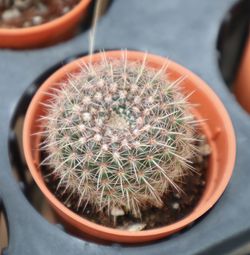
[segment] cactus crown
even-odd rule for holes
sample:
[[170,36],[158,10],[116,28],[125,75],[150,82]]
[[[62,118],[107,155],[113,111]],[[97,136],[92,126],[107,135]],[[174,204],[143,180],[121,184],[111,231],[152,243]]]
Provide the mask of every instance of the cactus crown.
[[196,138],[194,117],[190,112],[191,105],[187,102],[187,98],[181,93],[180,86],[183,77],[175,81],[170,81],[166,75],[167,66],[163,66],[160,71],[147,66],[146,55],[143,61],[139,62],[127,60],[126,53],[119,59],[107,58],[104,52],[102,61],[94,64],[88,63],[83,63],[79,72],[72,74],[56,88],[51,88],[50,100],[45,103],[46,113],[41,119],[43,125],[41,150],[45,150],[47,155],[41,164],[49,167],[51,174],[59,180],[58,187],[65,189],[70,195],[74,194],[78,199],[78,207],[89,203],[97,210],[102,210],[109,214],[115,207],[139,217],[142,209],[148,206],[162,207],[162,197],[171,187],[179,193],[180,190],[176,182],[192,170],[192,159],[197,152],[195,144]]

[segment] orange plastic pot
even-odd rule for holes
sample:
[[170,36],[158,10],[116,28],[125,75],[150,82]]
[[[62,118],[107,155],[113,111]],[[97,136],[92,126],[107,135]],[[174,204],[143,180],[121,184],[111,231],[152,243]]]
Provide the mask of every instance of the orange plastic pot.
[[234,81],[233,91],[235,94],[237,99],[243,108],[249,113],[250,113],[250,38],[249,38],[244,52],[242,58],[236,78],[235,83]]
[[[117,242],[134,243],[144,242],[162,238],[178,231],[197,219],[211,208],[223,193],[231,177],[235,161],[236,148],[235,137],[233,127],[227,112],[219,99],[211,89],[203,81],[190,71],[176,63],[169,61],[169,65],[167,71],[169,78],[174,80],[183,75],[187,77],[183,82],[183,89],[184,93],[194,92],[190,98],[190,102],[199,105],[194,113],[198,119],[202,118],[208,120],[202,125],[202,129],[205,134],[212,149],[209,165],[207,172],[207,182],[204,193],[201,198],[198,204],[190,214],[176,223],[155,229],[136,232],[132,232],[114,229],[102,226],[91,222],[81,217],[67,208],[49,191],[44,182],[39,165],[39,144],[40,137],[30,135],[40,131],[37,120],[41,115],[45,114],[44,109],[40,103],[49,99],[49,95],[45,93],[52,87],[58,86],[58,83],[66,79],[68,74],[76,72],[79,68],[80,63],[90,61],[90,57],[87,56],[70,63],[66,65],[57,71],[43,83],[33,98],[30,104],[24,121],[23,138],[23,144],[25,157],[30,171],[35,181],[45,196],[60,216],[69,224],[79,231],[100,238]],[[165,64],[167,60],[161,57],[148,54],[147,64],[152,67],[159,69]],[[128,60],[135,61],[142,61],[145,53],[129,51],[127,53]],[[121,58],[122,51],[109,51],[106,56],[114,58]],[[95,54],[91,57],[93,62],[99,62],[101,58],[101,54]]]
[[92,0],[81,0],[73,9],[66,14],[56,19],[41,25],[31,27],[27,28],[10,28],[12,29],[5,28],[0,28],[0,48],[13,48],[17,49],[26,48],[40,47],[49,45],[58,42],[63,39],[67,37],[75,28],[86,15],[88,10],[89,5]]

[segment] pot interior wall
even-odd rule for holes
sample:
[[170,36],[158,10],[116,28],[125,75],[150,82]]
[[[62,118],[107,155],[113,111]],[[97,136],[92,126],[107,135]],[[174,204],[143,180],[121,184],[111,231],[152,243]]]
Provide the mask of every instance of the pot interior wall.
[[0,210],[0,253],[3,254],[4,249],[8,247],[8,242],[9,244],[8,237],[8,227],[5,215],[2,209],[3,209],[1,204],[0,207],[1,207]]

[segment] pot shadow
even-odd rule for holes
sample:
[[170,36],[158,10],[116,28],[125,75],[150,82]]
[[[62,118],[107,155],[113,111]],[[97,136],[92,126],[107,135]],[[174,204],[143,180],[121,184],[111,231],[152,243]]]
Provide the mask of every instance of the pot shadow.
[[[40,86],[46,79],[58,69],[64,65],[80,57],[87,55],[89,53],[85,52],[65,59],[47,70],[31,83],[24,92],[17,104],[11,119],[8,141],[9,145],[9,157],[13,172],[13,174],[19,184],[20,188],[25,195],[27,199],[40,215],[56,227],[69,234],[81,239],[99,244],[120,247],[124,247],[143,246],[152,244],[153,243],[128,244],[114,243],[93,237],[89,235],[79,236],[68,226],[62,225],[59,217],[54,212],[54,211],[45,198],[42,193],[33,180],[26,163],[24,156],[22,142],[22,132],[24,119],[27,109],[32,98]],[[209,212],[207,213],[194,222],[190,224],[178,232],[158,241],[152,241],[155,243],[161,243],[179,236],[188,231],[201,221]],[[99,53],[99,50],[94,51]],[[117,50],[116,48],[111,50]]]
[[232,90],[233,83],[235,80],[241,60],[247,41],[250,31],[249,32],[250,20],[250,0],[241,0],[237,1],[225,15],[220,28],[219,31],[216,45],[218,60],[219,69],[227,87]]

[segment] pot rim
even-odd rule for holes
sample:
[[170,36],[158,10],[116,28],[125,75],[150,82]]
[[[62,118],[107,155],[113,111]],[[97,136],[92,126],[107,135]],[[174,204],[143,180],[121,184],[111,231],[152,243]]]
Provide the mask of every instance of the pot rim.
[[35,33],[41,33],[45,31],[49,30],[55,27],[60,26],[60,24],[66,22],[66,23],[71,21],[73,17],[78,15],[88,6],[91,1],[92,0],[80,0],[80,2],[75,6],[67,13],[61,16],[43,24],[26,28],[0,28],[0,38],[2,36],[1,35],[14,36],[26,36]]
[[[166,233],[172,233],[184,227],[193,222],[208,211],[217,201],[223,193],[231,177],[233,172],[236,154],[236,142],[234,130],[229,116],[224,106],[218,97],[206,83],[193,73],[184,67],[170,60],[167,60],[169,67],[174,70],[178,70],[178,73],[186,75],[196,86],[202,93],[206,93],[208,97],[213,98],[213,102],[216,106],[218,113],[223,120],[229,141],[229,145],[227,158],[227,162],[225,166],[225,173],[223,177],[223,180],[211,197],[200,206],[200,202],[193,210],[193,211],[182,219],[172,224],[157,228],[138,232],[131,232],[124,230],[120,230],[107,227],[94,223],[80,216],[69,209],[60,202],[49,190],[40,176],[38,170],[34,164],[31,152],[30,139],[30,127],[34,117],[34,111],[39,100],[42,96],[44,90],[65,76],[65,74],[69,73],[79,68],[79,63],[89,61],[89,56],[85,56],[69,63],[58,70],[46,80],[38,90],[31,102],[27,111],[24,123],[23,134],[23,145],[25,157],[32,176],[42,192],[54,207],[68,216],[72,222],[78,222],[95,232],[103,233],[118,237],[126,237],[130,238],[137,237],[153,237],[149,240],[157,239],[157,236],[162,236]],[[166,61],[163,57],[147,54],[147,62],[162,66]],[[144,52],[134,51],[126,51],[130,60],[142,60],[145,54]],[[107,51],[106,54],[110,57],[118,58],[124,51]],[[92,62],[98,62],[101,53],[92,55]]]

